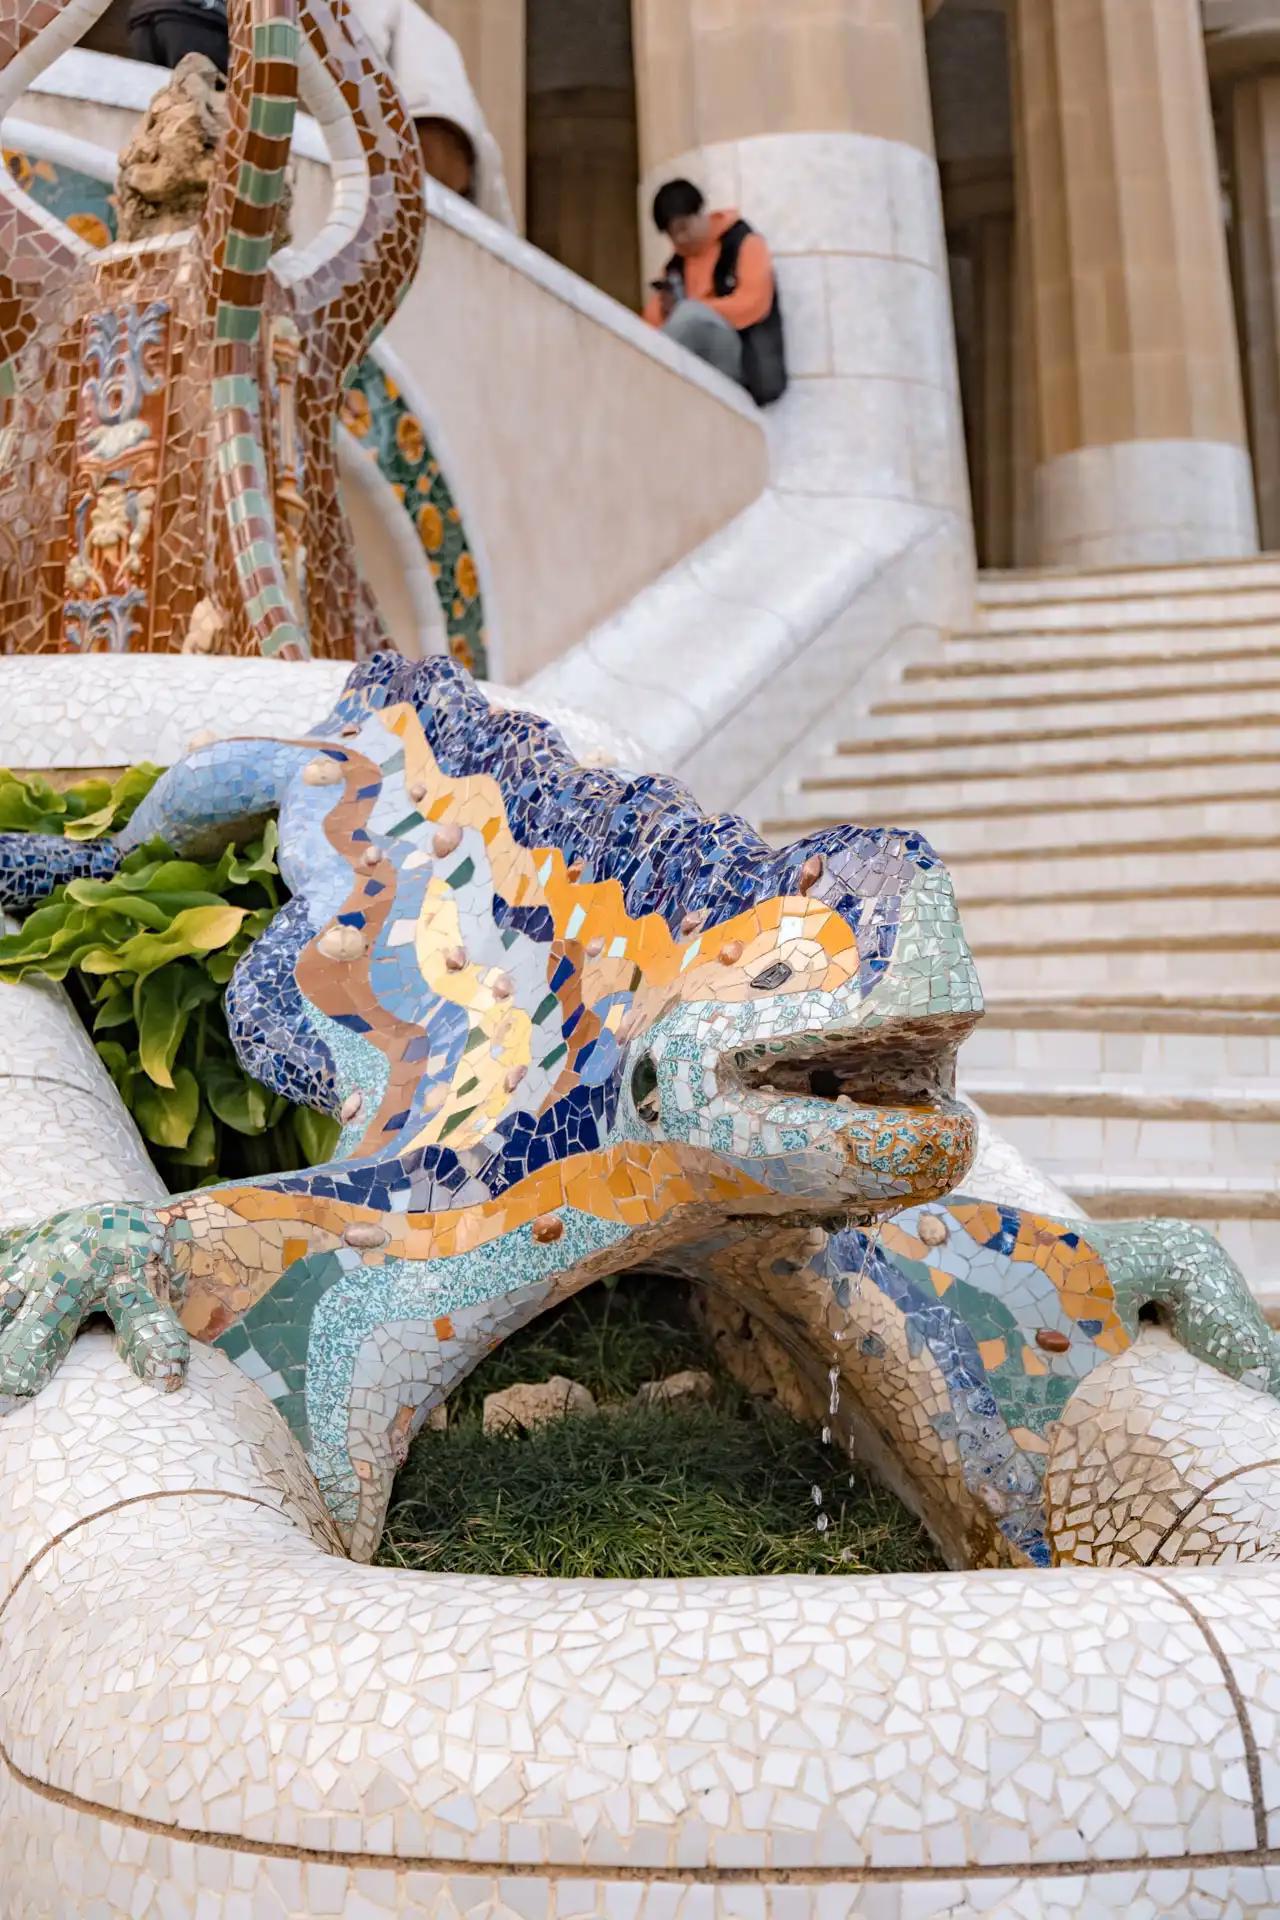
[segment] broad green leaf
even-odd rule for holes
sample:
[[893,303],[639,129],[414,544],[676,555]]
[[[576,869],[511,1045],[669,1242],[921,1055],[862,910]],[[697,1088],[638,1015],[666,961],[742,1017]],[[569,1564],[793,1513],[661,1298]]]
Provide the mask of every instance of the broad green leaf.
[[107,973],[130,969],[141,975],[152,972],[174,960],[222,948],[238,931],[245,916],[246,909],[224,904],[189,908],[178,914],[162,932],[141,931],[109,952],[96,946],[78,962],[88,973]]
[[203,1169],[213,1166],[217,1157],[218,1135],[213,1117],[207,1106],[202,1105],[195,1124],[185,1147],[171,1152],[171,1157],[177,1165]]
[[128,1064],[125,1048],[117,1041],[103,1041],[96,1044],[96,1051],[114,1078],[117,1074],[126,1071]]
[[221,989],[229,981],[241,956],[241,948],[238,941],[224,949],[208,955],[202,963],[205,971],[212,981]]
[[318,1166],[328,1161],[332,1156],[341,1132],[341,1122],[329,1115],[319,1113],[304,1107],[298,1107],[292,1113],[291,1122],[298,1149],[300,1161],[303,1166]]
[[276,855],[278,847],[278,827],[275,819],[269,819],[265,825],[261,841],[243,849],[229,847],[223,857],[227,880],[236,885],[247,884],[256,879],[274,879],[278,874]]
[[[70,797],[37,776],[21,777],[6,769],[0,771],[0,831],[26,831],[59,834],[63,833]],[[98,791],[99,799],[109,791],[107,782],[92,783]]]
[[138,1053],[143,1070],[154,1083],[165,1088],[173,1087],[172,1067],[186,1027],[191,1005],[187,984],[187,969],[180,964],[171,964],[138,980],[133,996],[134,1015],[138,1030]]
[[180,1067],[175,1074],[173,1088],[163,1088],[146,1079],[139,1078],[133,1093],[132,1112],[144,1136],[158,1146],[172,1149],[187,1147],[200,1110],[200,1095],[196,1080],[188,1068]]
[[272,1095],[261,1084],[245,1075],[238,1065],[230,1061],[206,1062],[201,1072],[201,1084],[206,1099],[217,1118],[240,1134],[257,1135],[264,1131],[271,1117]]
[[[130,993],[120,991],[105,999],[98,1007],[94,1017],[93,1028],[94,1033],[109,1031],[133,1021],[133,1002]],[[118,983],[113,979],[107,983],[114,986]]]
[[[70,812],[64,831],[67,838],[77,840],[96,838],[127,823],[137,806],[159,778],[161,769],[148,763],[141,763],[124,771],[112,786],[104,781],[86,782],[71,792],[83,797],[83,805],[76,805]],[[91,787],[94,791],[93,800],[89,796]]]
[[87,878],[70,882],[63,890],[67,899],[89,909],[104,908],[138,924],[160,931],[167,927],[173,916],[160,901],[148,895],[127,893],[111,887],[111,883]]

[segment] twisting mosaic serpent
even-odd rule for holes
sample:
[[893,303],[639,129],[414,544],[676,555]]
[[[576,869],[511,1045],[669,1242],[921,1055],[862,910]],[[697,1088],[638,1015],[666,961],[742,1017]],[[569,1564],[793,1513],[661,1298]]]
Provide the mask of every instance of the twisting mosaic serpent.
[[907,1477],[968,1514],[971,1558],[1044,1558],[1037,1502],[1045,1431],[1078,1378],[1133,1337],[1141,1307],[1156,1299],[1188,1347],[1228,1371],[1275,1384],[1274,1344],[1238,1274],[1213,1242],[1182,1229],[1087,1230],[956,1199],[938,1207],[969,1167],[975,1127],[952,1096],[955,1049],[982,1009],[947,875],[920,836],[843,827],[776,852],[733,816],[705,817],[674,781],[580,768],[544,721],[492,710],[450,661],[410,665],[386,654],[355,670],[332,715],[305,740],[237,740],[199,749],[163,777],[114,848],[0,835],[0,904],[27,907],[72,870],[108,871],[122,851],[154,835],[195,854],[279,811],[281,868],[294,897],[236,969],[226,1004],[241,1062],[276,1091],[342,1117],[345,1131],[330,1165],[180,1196],[162,1206],[94,1206],[12,1236],[0,1250],[0,1392],[35,1392],[91,1310],[106,1308],[136,1369],[177,1384],[190,1336],[217,1343],[262,1386],[300,1437],[351,1551],[373,1551],[395,1467],[427,1412],[504,1334],[598,1275],[656,1262],[725,1288],[813,1355],[834,1330],[848,1335],[833,1361]]
[[[338,486],[333,440],[344,381],[393,311],[418,262],[424,218],[420,154],[398,97],[339,0],[232,0],[228,132],[210,198],[196,228],[163,241],[97,250],[42,209],[0,168],[0,387],[9,411],[0,446],[0,646],[9,651],[206,649],[351,658],[377,644],[379,620],[356,572]],[[268,268],[302,72],[302,92],[331,135],[338,152],[333,210],[316,242]],[[106,0],[26,0],[0,24],[0,112],[38,69],[79,38]]]

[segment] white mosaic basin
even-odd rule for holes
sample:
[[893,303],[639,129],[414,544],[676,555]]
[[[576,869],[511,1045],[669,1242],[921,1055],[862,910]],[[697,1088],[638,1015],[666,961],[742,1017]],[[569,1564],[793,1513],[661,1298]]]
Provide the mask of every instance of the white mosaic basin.
[[102,1334],[86,1336],[46,1392],[0,1422],[0,1805],[6,1920],[152,1913],[240,1920],[319,1915],[655,1915],[1264,1914],[1280,1903],[1276,1824],[1280,1654],[1273,1632],[1280,1568],[628,1582],[456,1578],[358,1567],[326,1551],[327,1526],[285,1429],[254,1387],[213,1350],[197,1349],[187,1390],[166,1397],[134,1380]]
[[[302,1920],[302,1916],[616,1916],[836,1920],[842,1916],[1264,1915],[1280,1911],[1280,1656],[1270,1624],[1280,1599],[1277,1565],[823,1579],[566,1582],[433,1576],[357,1566],[339,1557],[315,1488],[285,1428],[260,1392],[215,1350],[197,1347],[187,1389],[164,1397],[133,1379],[103,1333],[85,1336],[38,1400],[0,1408],[0,1903],[3,1919]],[[142,658],[7,662],[0,756],[86,765],[175,756],[198,725],[257,732],[286,686],[298,730],[327,705],[346,669]],[[0,1104],[11,1164],[0,1166],[0,1218],[10,1220],[154,1179],[136,1136],[63,996],[26,986],[0,999]],[[1176,1510],[1217,1498],[1232,1460],[1222,1442],[1253,1411],[1250,1465],[1225,1524],[1244,1522],[1255,1551],[1270,1551],[1259,1521],[1277,1510],[1269,1401],[1156,1349],[1125,1364],[1157,1408],[1172,1380],[1203,1416],[1162,1487]],[[1094,1498],[1119,1504],[1128,1452],[1159,1430],[1155,1414],[1130,1428]],[[621,750],[569,723],[578,753]],[[1026,1168],[994,1166],[1025,1201]]]

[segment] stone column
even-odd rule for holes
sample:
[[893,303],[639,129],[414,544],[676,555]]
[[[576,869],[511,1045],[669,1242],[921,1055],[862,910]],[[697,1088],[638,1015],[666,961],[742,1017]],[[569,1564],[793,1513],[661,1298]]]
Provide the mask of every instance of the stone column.
[[1256,551],[1257,531],[1198,0],[1014,0],[1017,65],[1017,161],[1019,192],[1027,197],[1031,324],[1035,374],[1036,500],[1040,558],[1049,563],[1099,565],[1186,560]]
[[974,479],[974,512],[981,564],[989,568],[1010,568],[1014,563],[1014,223],[1011,215],[992,214],[978,221],[971,232],[974,292],[975,434],[981,453]]
[[668,251],[649,219],[653,191],[662,180],[681,174],[696,180],[714,207],[737,207],[767,238],[774,252],[786,326],[791,389],[769,416],[775,485],[783,491],[855,496],[864,503],[858,523],[874,531],[877,519],[928,506],[955,517],[969,541],[969,515],[941,205],[925,59],[921,0],[631,0],[641,163],[641,218],[647,280]]
[[1238,78],[1231,91],[1230,107],[1235,240],[1246,398],[1262,544],[1269,550],[1280,548],[1280,70]]

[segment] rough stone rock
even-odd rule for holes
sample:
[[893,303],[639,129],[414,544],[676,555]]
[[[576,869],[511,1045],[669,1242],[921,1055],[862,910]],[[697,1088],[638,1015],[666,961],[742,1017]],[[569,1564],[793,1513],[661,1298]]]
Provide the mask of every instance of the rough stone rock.
[[[191,227],[202,212],[213,176],[215,153],[228,128],[227,96],[216,68],[203,54],[184,55],[167,84],[157,92],[141,122],[120,154],[116,191],[118,239],[131,242]],[[274,245],[287,243],[290,194],[286,187],[278,212]]]
[[632,1404],[638,1407],[684,1405],[710,1400],[714,1391],[714,1382],[710,1373],[700,1369],[685,1369],[664,1378],[643,1383],[634,1396]]
[[563,1376],[553,1376],[541,1383],[517,1383],[506,1389],[487,1395],[483,1405],[483,1428],[486,1433],[509,1431],[514,1429],[531,1430],[569,1415],[588,1415],[597,1412],[596,1402],[589,1390]]
[[718,1364],[743,1388],[757,1398],[772,1401],[793,1418],[809,1422],[826,1419],[823,1399],[806,1381],[776,1337],[741,1308],[716,1295],[694,1287],[690,1295],[694,1317],[711,1340]]
[[226,613],[210,598],[206,597],[198,602],[193,610],[187,634],[182,644],[182,652],[204,654],[218,652],[220,638],[228,622]]

